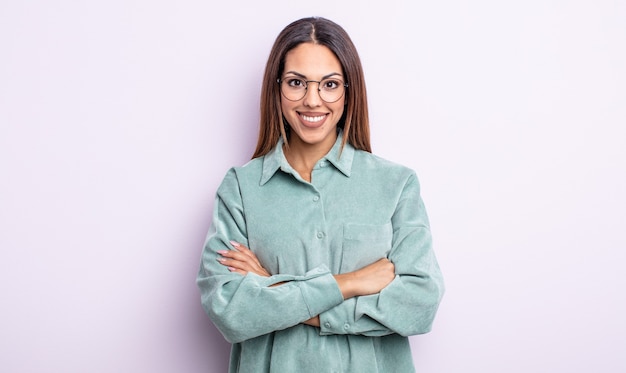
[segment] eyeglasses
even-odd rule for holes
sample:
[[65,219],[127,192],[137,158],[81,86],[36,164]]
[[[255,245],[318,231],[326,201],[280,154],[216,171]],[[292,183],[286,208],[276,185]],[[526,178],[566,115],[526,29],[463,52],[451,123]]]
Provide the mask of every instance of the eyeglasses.
[[333,103],[339,100],[344,94],[348,84],[338,78],[333,77],[324,79],[320,81],[308,80],[298,77],[291,77],[291,76],[276,80],[280,85],[281,94],[288,100],[293,101],[298,101],[305,97],[309,83],[317,83],[320,97],[325,103]]

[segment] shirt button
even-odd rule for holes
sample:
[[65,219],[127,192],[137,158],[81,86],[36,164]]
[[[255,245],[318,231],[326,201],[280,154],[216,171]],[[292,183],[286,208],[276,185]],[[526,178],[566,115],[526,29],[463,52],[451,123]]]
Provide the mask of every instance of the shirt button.
[[343,327],[344,327],[344,330],[348,330],[350,327],[350,325],[346,323]]
[[331,326],[332,325],[328,322],[327,322],[323,325],[327,328],[330,328]]
[[313,201],[317,202],[318,200],[319,202],[320,197],[319,196],[315,196],[313,199]]
[[317,234],[317,238],[320,239],[322,239],[324,237],[324,233],[322,232],[318,232]]

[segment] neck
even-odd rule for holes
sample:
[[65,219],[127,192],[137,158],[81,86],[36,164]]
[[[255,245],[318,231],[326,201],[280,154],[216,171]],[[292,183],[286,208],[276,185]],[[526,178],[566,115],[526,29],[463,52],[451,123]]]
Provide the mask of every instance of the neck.
[[289,147],[284,149],[285,156],[290,165],[298,172],[303,179],[309,182],[311,181],[311,175],[313,168],[318,161],[328,153],[333,146],[336,140],[336,136],[332,142],[329,141],[328,144],[308,144],[303,142],[296,136],[292,136],[289,142]]

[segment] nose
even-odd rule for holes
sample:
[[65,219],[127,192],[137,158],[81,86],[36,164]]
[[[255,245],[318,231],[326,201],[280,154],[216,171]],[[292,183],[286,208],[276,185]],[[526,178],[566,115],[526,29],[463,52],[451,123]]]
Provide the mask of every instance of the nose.
[[[307,89],[305,93],[303,104],[309,107],[316,107],[321,105],[322,103],[319,86],[320,83],[316,81],[308,81],[307,84]],[[312,83],[316,83],[316,86],[312,86]]]

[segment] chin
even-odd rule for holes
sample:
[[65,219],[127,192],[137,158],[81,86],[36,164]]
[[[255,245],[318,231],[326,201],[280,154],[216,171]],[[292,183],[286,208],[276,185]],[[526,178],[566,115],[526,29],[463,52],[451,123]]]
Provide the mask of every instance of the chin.
[[321,128],[313,131],[309,130],[299,132],[291,130],[292,140],[294,135],[297,137],[300,142],[310,145],[322,144],[326,142],[330,142],[331,137],[334,144],[336,136],[336,130],[332,130],[328,131]]

